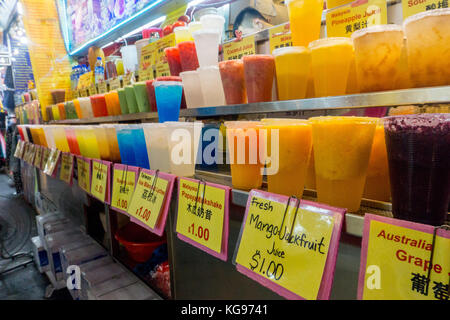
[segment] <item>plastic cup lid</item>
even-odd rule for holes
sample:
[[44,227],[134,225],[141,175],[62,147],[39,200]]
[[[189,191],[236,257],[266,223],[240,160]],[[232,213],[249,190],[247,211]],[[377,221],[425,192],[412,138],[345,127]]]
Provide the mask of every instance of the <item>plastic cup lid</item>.
[[403,28],[401,26],[393,24],[388,24],[384,25],[378,25],[372,26],[362,29],[356,31],[352,34],[351,39],[354,39],[370,33],[389,32],[403,32]]
[[192,35],[194,38],[199,35],[208,34],[216,34],[220,36],[220,32],[218,30],[212,29],[203,29],[192,32]]
[[216,14],[208,14],[201,16],[200,21],[201,22],[205,21],[203,20],[212,19],[221,20],[223,24],[224,22],[225,24],[225,18],[223,16]]
[[426,11],[413,15],[409,17],[403,21],[403,27],[407,26],[410,23],[427,17],[438,16],[445,16],[450,15],[450,8],[441,8],[443,9],[438,9]]

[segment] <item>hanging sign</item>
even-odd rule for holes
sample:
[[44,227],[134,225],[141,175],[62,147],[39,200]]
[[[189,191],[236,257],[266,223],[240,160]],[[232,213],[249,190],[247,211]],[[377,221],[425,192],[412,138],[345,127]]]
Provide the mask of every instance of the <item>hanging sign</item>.
[[358,292],[358,299],[373,300],[449,300],[450,264],[450,230],[412,222],[369,214],[364,216],[364,228],[362,241],[361,258]]
[[140,62],[139,75],[140,81],[152,80],[153,78],[153,65],[155,64],[155,60],[156,56],[155,53],[157,49],[156,46],[155,42],[153,42],[143,47],[141,51],[141,58]]
[[292,40],[289,26],[289,22],[269,29],[269,34],[270,52],[272,53],[275,49],[292,46]]
[[91,190],[90,193],[96,198],[102,202],[109,204],[110,202],[110,174],[111,162],[93,159],[92,162]]
[[45,163],[44,173],[50,176],[54,176],[56,173],[56,169],[59,159],[61,152],[60,150],[56,149],[51,149],[50,153],[47,160],[46,165]]
[[77,161],[78,181],[79,187],[83,190],[88,193],[90,193],[90,189],[91,185],[90,183],[91,179],[91,159],[86,158],[77,156]]
[[252,190],[249,195],[245,214],[235,255],[235,261],[238,271],[288,299],[306,299],[310,300],[321,299],[329,299],[332,283],[341,231],[345,210],[331,207],[313,202],[303,200],[299,202],[297,198],[277,195],[257,190]]
[[156,71],[156,77],[170,76],[170,70],[164,50],[165,48],[172,47],[176,46],[175,36],[174,32],[171,34],[166,36],[160,39],[155,42],[156,50],[154,54],[155,55]]
[[141,169],[135,190],[133,194],[128,212],[132,221],[151,231],[159,236],[163,234],[171,200],[174,183],[176,176],[158,171],[156,171]]
[[60,178],[60,180],[64,181],[70,185],[72,185],[73,179],[74,161],[74,157],[72,154],[68,153],[62,153],[61,156]]
[[47,163],[51,153],[51,149],[49,148],[44,148],[43,155],[43,157],[41,167],[42,170],[45,170],[45,167]]
[[129,166],[121,164],[114,164],[113,171],[112,193],[111,202],[111,207],[120,212],[128,215],[128,209],[135,187],[139,173],[139,168],[137,167]]
[[113,78],[115,79],[111,79],[109,83],[110,87],[110,91],[112,91],[117,90],[121,88],[120,81],[120,79],[118,78]]
[[43,151],[43,147],[35,145],[35,155],[33,163],[35,167],[40,169],[41,168],[42,156]]
[[91,84],[88,88],[88,95],[91,96],[96,95],[97,93],[97,89],[95,83],[91,83]]
[[23,140],[18,140],[18,142],[16,146],[16,151],[15,149],[14,157],[21,159],[22,159],[24,153],[24,149],[25,143]]
[[332,9],[326,11],[326,19],[327,37],[350,37],[354,31],[377,25],[387,24],[387,7],[386,0],[358,0],[348,4]]
[[223,52],[224,60],[233,60],[240,59],[246,55],[252,55],[256,53],[255,36],[251,35],[243,38],[241,40],[237,40],[223,44]]
[[180,239],[224,261],[227,260],[228,247],[229,217],[229,198],[231,188],[215,184],[202,182],[198,180],[183,178],[178,178],[178,203],[176,223],[176,231]]
[[442,0],[404,0],[402,2],[403,20],[415,14],[431,10],[444,8],[448,8],[448,1]]
[[34,157],[35,153],[35,145],[31,143],[29,143],[27,147],[27,150],[25,158],[24,157],[25,162],[30,163],[28,164],[33,164]]

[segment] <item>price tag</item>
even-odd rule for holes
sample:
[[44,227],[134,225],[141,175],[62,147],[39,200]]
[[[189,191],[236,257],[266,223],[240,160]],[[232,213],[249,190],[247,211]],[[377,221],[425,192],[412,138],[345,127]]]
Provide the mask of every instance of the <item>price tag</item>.
[[61,180],[69,184],[70,185],[72,185],[73,179],[74,161],[74,157],[72,154],[68,153],[62,153],[61,158],[60,179]]
[[369,214],[364,216],[364,227],[361,252],[361,260],[358,291],[358,299],[371,300],[449,300],[450,254],[450,231],[423,224]]
[[178,204],[176,224],[176,231],[180,239],[187,242],[224,261],[227,260],[228,229],[229,199],[230,188],[214,184],[206,183],[195,180],[183,178],[179,178],[178,185]]
[[41,146],[35,146],[35,154],[33,163],[36,168],[41,168],[42,156],[43,150]]
[[101,81],[98,85],[98,92],[99,94],[103,94],[107,93],[107,85],[106,81]]
[[57,166],[59,159],[61,151],[57,149],[51,149],[51,150],[44,168],[44,173],[50,176],[54,176],[56,174],[55,170]]
[[341,228],[345,210],[334,208],[303,200],[299,203],[297,199],[256,190],[252,190],[249,195],[245,214],[235,256],[235,261],[238,271],[242,273],[288,299],[328,299],[331,292],[332,281],[336,260]]
[[155,42],[156,50],[155,54],[156,72],[156,77],[165,76],[170,76],[170,70],[164,50],[165,48],[172,47],[176,46],[175,36],[174,32],[171,34],[166,36]]
[[88,95],[91,96],[96,95],[97,93],[97,89],[95,83],[93,83],[89,86],[88,91]]
[[94,77],[94,73],[91,71],[92,72],[88,72],[80,76],[77,87],[79,89],[86,89],[90,87],[93,82]]
[[74,99],[80,98],[79,97],[79,91],[78,90],[74,90],[73,92],[72,90],[72,95]]
[[134,192],[136,183],[139,173],[139,167],[133,167],[120,164],[114,164],[113,177],[111,207],[120,212],[128,215],[128,207],[131,202],[131,198]]
[[287,24],[280,25],[269,29],[269,34],[270,52],[272,53],[275,49],[292,46],[292,40],[289,27],[289,23],[285,23]]
[[402,0],[403,20],[404,20],[410,16],[411,16],[418,13],[430,10],[445,8],[448,8],[448,1],[444,0],[404,0],[403,2]]
[[43,156],[41,168],[43,170],[45,170],[45,167],[47,163],[51,153],[51,149],[47,148],[44,148],[43,152]]
[[139,72],[139,76],[141,80],[141,81],[152,80],[153,78],[153,65],[155,65],[156,54],[155,56],[155,54],[157,50],[156,46],[156,42],[154,42],[149,44],[142,48]]
[[387,5],[385,0],[358,0],[351,3],[332,9],[326,11],[326,17],[327,37],[350,37],[355,31],[369,27],[369,26],[387,24]]
[[28,163],[32,165],[33,165],[33,162],[36,150],[36,145],[32,144],[29,144],[28,147],[27,151],[27,156],[25,160]]
[[132,82],[131,80],[134,75],[132,74],[134,73],[127,73],[127,74],[123,76],[123,87],[130,85]]
[[160,172],[156,172],[151,170],[141,169],[135,190],[133,194],[128,212],[132,221],[148,229],[154,233],[160,236],[163,234],[172,195],[173,187],[176,176]]
[[223,50],[224,60],[233,60],[240,59],[246,55],[252,55],[256,53],[255,38],[254,36],[248,36],[240,40],[230,42],[223,45]]
[[119,78],[115,78],[110,80],[110,91],[112,91],[120,89],[121,85],[120,87],[120,80]]
[[18,140],[18,142],[16,146],[16,151],[15,149],[14,157],[21,159],[22,159],[24,153],[24,149],[25,143],[23,140]]
[[92,160],[92,166],[91,189],[91,194],[96,198],[102,202],[109,203],[109,176],[111,163],[106,161]]
[[91,177],[91,159],[81,157],[77,157],[78,179],[78,183],[80,188],[85,191],[85,192],[90,193],[90,189],[91,183],[90,185]]

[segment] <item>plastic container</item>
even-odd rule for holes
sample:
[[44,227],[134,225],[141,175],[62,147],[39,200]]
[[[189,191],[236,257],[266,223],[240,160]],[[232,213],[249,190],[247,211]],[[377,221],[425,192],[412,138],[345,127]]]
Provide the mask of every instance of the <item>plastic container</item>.
[[102,160],[111,161],[111,153],[109,149],[109,146],[107,137],[106,132],[103,127],[99,126],[93,126],[94,134],[95,134],[99,149],[100,157]]
[[205,106],[202,89],[200,81],[200,77],[198,71],[187,71],[179,74],[182,79],[183,87],[185,93],[187,108],[197,108]]
[[118,92],[114,90],[105,94],[105,98],[107,109],[108,115],[115,116],[122,114],[121,110],[119,97]]
[[[161,76],[154,79],[157,81],[176,81],[181,83],[182,81],[181,77],[177,76]],[[187,108],[186,103],[184,91],[184,89],[183,87],[182,94],[181,104],[180,108],[182,109],[186,109]]]
[[248,103],[265,102],[272,101],[272,93],[273,81],[275,74],[275,61],[273,56],[269,55],[255,54],[257,55],[243,56],[244,71],[247,93]]
[[129,112],[126,95],[125,90],[124,88],[120,88],[117,90],[119,99],[121,114],[128,114]]
[[177,81],[155,81],[153,84],[155,91],[156,102],[158,111],[159,121],[161,123],[168,121],[178,121],[179,117],[182,95],[182,84]]
[[98,94],[90,97],[92,106],[92,109],[94,117],[104,117],[109,115],[106,103],[105,95],[103,94]]
[[98,127],[104,130],[106,137],[110,154],[110,161],[114,162],[115,163],[121,163],[121,158],[120,151],[118,143],[116,130],[114,125],[107,124],[103,124]]
[[146,169],[150,169],[149,159],[148,158],[147,147],[144,134],[143,129],[141,125],[130,125],[129,127],[131,130],[132,143],[134,151],[136,162],[136,166],[142,168]]
[[136,49],[137,55],[137,65],[139,68],[141,60],[141,56],[142,48],[149,44],[150,43],[149,39],[144,38],[144,39],[139,40],[135,42]]
[[150,105],[147,92],[146,82],[138,82],[133,85],[134,90],[138,107],[139,112],[149,112],[150,110]]
[[182,70],[180,58],[180,55],[178,47],[170,47],[164,49],[165,54],[169,65],[170,73],[173,76],[178,76],[179,74]]
[[322,17],[322,15],[324,0],[288,0],[284,2],[287,4],[292,41],[294,46],[302,46],[307,47],[311,41],[319,39]]
[[157,112],[157,107],[156,103],[155,90],[153,84],[156,80],[154,79],[152,80],[150,80],[146,81],[147,94],[150,106],[150,110],[153,112]]
[[199,67],[199,63],[196,48],[194,41],[187,41],[176,44],[179,51],[180,59],[181,69],[183,72],[190,71],[195,71]]
[[396,25],[376,25],[357,31],[352,34],[355,55],[357,78],[361,92],[369,92],[391,90],[396,89],[396,80],[401,76],[400,61],[403,45],[403,31],[401,27]]
[[134,223],[129,222],[125,227],[118,230],[115,235],[116,240],[122,245],[124,246],[131,259],[137,262],[141,263],[145,262],[149,260],[154,250],[166,242],[165,235],[164,237],[160,237],[150,232],[146,229]]
[[70,151],[73,154],[80,156],[81,154],[77,140],[75,129],[72,127],[65,127],[65,131]]
[[188,24],[189,31],[191,34],[191,36],[194,32],[202,29],[202,23],[199,21],[193,21]]
[[206,107],[215,106],[223,106],[226,104],[224,91],[221,77],[220,72],[218,66],[209,66],[207,67],[201,67],[197,70],[199,75],[201,87],[203,95],[204,104]]
[[128,109],[129,113],[138,113],[139,111],[134,87],[131,85],[125,87],[125,93],[127,104]]
[[66,116],[65,103],[58,103],[57,105],[59,112],[59,120],[66,120],[67,118]]
[[78,119],[82,119],[83,118],[83,114],[82,113],[80,104],[79,99],[75,99],[73,100],[74,106],[76,113]]
[[186,26],[184,27],[176,27],[173,31],[173,32],[175,35],[175,40],[177,44],[181,42],[188,41],[193,41],[193,39],[188,27]]
[[[219,46],[221,39],[220,35],[217,30],[205,29],[197,31],[193,33],[198,60],[199,66],[202,67],[213,66],[217,66],[218,62],[219,50]],[[186,70],[183,68],[184,71],[190,71]]]
[[75,105],[73,101],[69,101],[65,103],[66,117],[68,119],[76,119],[78,118],[77,113],[75,107]]
[[80,103],[80,108],[84,119],[93,118],[94,116],[92,108],[92,104],[90,98],[88,97],[82,97],[78,99]]
[[136,157],[134,152],[132,136],[131,130],[128,125],[116,125],[115,127],[116,131],[118,144],[121,158],[121,163],[126,165],[135,166],[137,165]]
[[153,170],[159,170],[163,172],[170,172],[170,157],[168,144],[166,130],[166,125],[161,123],[144,123],[143,126],[149,161],[151,165],[150,168]]
[[200,21],[202,25],[202,29],[205,30],[213,30],[219,33],[219,44],[222,40],[222,36],[224,32],[225,24],[225,19],[223,16],[216,14],[206,14],[202,16],[201,15]]
[[137,50],[136,45],[129,45],[121,48],[121,51],[124,68],[124,72],[125,74],[136,71],[138,66],[138,61]]
[[65,90],[63,89],[54,89],[56,90],[51,90],[51,94],[53,99],[53,104],[63,103],[65,100]]
[[240,104],[245,104],[247,101],[247,95],[245,81],[244,69],[244,65],[242,60],[230,60],[226,61],[222,61],[219,63],[219,67],[226,103],[227,105]]

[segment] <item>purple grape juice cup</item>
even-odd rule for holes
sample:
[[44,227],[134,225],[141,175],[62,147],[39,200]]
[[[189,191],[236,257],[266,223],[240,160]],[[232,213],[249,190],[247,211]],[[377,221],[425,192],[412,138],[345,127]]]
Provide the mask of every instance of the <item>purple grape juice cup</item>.
[[450,197],[450,114],[415,114],[389,117],[385,118],[385,134],[388,157],[392,200],[392,211],[395,218],[437,226],[443,225],[447,217]]

